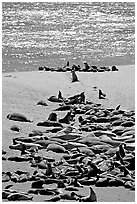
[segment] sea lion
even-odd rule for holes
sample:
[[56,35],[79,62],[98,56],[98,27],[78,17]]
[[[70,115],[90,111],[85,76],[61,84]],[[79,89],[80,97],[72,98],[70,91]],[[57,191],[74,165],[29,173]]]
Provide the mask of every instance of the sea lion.
[[97,202],[97,198],[96,194],[93,189],[94,188],[90,187],[90,191],[89,195],[81,198],[79,198],[80,203],[81,202]]
[[36,135],[41,136],[43,135],[43,132],[39,130],[33,130],[31,131],[33,132],[29,133],[29,137],[38,136]]
[[38,180],[33,182],[32,181],[31,188],[43,188],[44,180],[40,179],[42,180]]
[[52,96],[46,100],[49,100],[51,102],[55,102],[62,103],[64,101],[61,99],[59,99],[55,96]]
[[125,121],[127,122],[123,122],[121,125],[121,126],[128,127],[134,126],[136,124],[132,121]]
[[83,180],[79,180],[79,181],[81,184],[86,186],[95,185],[96,182],[98,178],[93,177],[89,179],[84,178]]
[[7,199],[8,196],[12,193],[17,193],[17,190],[5,189],[2,191],[2,199]]
[[32,122],[32,121],[22,114],[18,113],[10,113],[12,114],[8,114],[7,117],[8,119],[22,122]]
[[37,192],[41,195],[49,195],[47,196],[51,195],[55,195],[54,191],[50,191],[53,189],[50,190],[46,189],[41,189]]
[[49,115],[49,116],[47,120],[52,121],[57,121],[57,114],[53,112]]
[[112,66],[112,71],[118,71],[118,67],[117,69],[116,66]]
[[33,197],[26,194],[27,193],[22,193],[16,192],[18,193],[12,193],[6,198],[11,201],[22,200],[32,200],[33,198]]
[[43,200],[46,202],[56,202],[60,200],[61,199],[60,195],[57,195],[53,197],[48,200]]
[[7,182],[11,180],[11,172],[2,172],[2,182]]
[[32,143],[27,143],[18,141],[18,143],[14,145],[10,145],[9,148],[12,149],[18,150],[22,150],[22,144],[25,144],[26,148],[29,149],[32,147],[38,147],[36,148],[40,149],[43,147],[41,145]]
[[47,147],[47,151],[52,151],[58,153],[67,153],[67,151],[63,146],[53,143],[51,145],[50,143]]
[[83,62],[85,67],[84,70],[84,71],[88,71],[90,68],[90,67],[86,61]]
[[12,125],[10,129],[13,131],[20,132],[21,128],[16,125]]
[[71,119],[71,112],[68,112],[65,116],[64,118],[60,119],[59,118],[59,123],[64,123],[69,124]]
[[19,162],[23,162],[26,161],[24,162],[32,160],[32,157],[28,157],[18,156],[13,157],[15,156],[11,157],[9,157],[8,160],[13,161]]
[[72,75],[72,82],[79,82],[78,78],[74,70],[71,71]]
[[65,111],[70,110],[75,106],[71,105],[64,105],[62,106],[61,106],[58,108],[53,111]]
[[63,127],[63,125],[58,122],[48,121],[43,121],[45,122],[41,122],[37,123],[37,126],[41,126],[50,127],[52,126],[57,127]]
[[28,192],[28,194],[37,194],[38,196],[39,190],[40,189],[30,189]]
[[48,106],[46,102],[42,100],[38,101],[37,105]]
[[63,97],[61,91],[59,91],[58,95],[58,99],[63,99]]
[[95,186],[98,187],[107,187],[108,185],[108,181],[109,183],[110,178],[106,177],[107,178],[98,178],[100,179],[96,182]]
[[105,99],[106,95],[107,94],[103,93],[99,88],[99,99]]

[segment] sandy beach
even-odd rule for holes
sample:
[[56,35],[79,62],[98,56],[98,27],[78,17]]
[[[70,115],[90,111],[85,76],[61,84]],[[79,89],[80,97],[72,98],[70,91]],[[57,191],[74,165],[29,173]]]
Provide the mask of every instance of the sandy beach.
[[[53,103],[46,100],[53,95],[57,96],[57,95],[60,90],[65,98],[78,94],[84,91],[85,93],[86,99],[94,102],[95,103],[101,103],[104,108],[114,108],[121,104],[121,110],[135,110],[135,65],[127,65],[125,66],[116,66],[120,70],[116,72],[90,73],[80,72],[76,72],[80,82],[71,83],[71,72],[47,72],[43,71],[27,72],[21,72],[3,73],[2,76],[2,148],[7,151],[6,157],[19,155],[21,151],[8,149],[12,143],[12,139],[19,136],[27,136],[32,130],[37,129],[42,131],[46,129],[45,127],[37,127],[37,123],[41,121],[47,120],[48,116],[54,109],[58,107],[58,103]],[[93,187],[97,195],[99,202],[135,202],[135,191],[132,191],[123,187]],[[32,172],[34,171],[34,168],[30,168],[30,165],[26,162],[19,163],[6,160],[2,162],[2,171],[13,171],[20,169]],[[32,123],[25,123],[9,120],[7,119],[7,115],[14,112],[21,113],[25,115],[33,121]],[[13,184],[13,189],[17,189],[23,191],[30,190],[30,182],[20,183],[14,183],[10,181],[8,184]],[[98,89],[100,89],[106,94],[106,98],[103,100],[98,100]],[[22,128],[20,133],[18,133],[10,130],[10,127],[15,124]],[[39,202],[44,200],[44,196],[34,195],[33,201]],[[37,106],[37,101],[44,100],[48,106]],[[63,112],[57,112],[58,118],[64,117],[65,113]],[[86,196],[88,192],[85,187],[83,190]],[[2,186],[3,189],[7,185],[7,181]],[[45,155],[49,153],[40,151]],[[92,87],[96,86],[98,88],[96,90]],[[52,154],[53,158],[55,155],[53,152]]]

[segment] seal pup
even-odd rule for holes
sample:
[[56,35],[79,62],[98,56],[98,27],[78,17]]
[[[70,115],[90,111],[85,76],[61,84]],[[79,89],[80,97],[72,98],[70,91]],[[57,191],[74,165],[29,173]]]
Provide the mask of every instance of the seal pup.
[[92,188],[93,187],[90,187],[90,191],[89,195],[81,198],[79,198],[80,203],[81,202],[97,202],[97,198],[96,194]]
[[72,82],[78,82],[79,81],[77,76],[74,70],[71,71],[72,75]]

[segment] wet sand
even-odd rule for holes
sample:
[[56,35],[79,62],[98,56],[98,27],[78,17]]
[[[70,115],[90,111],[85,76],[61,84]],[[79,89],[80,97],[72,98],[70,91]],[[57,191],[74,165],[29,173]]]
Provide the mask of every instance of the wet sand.
[[[62,92],[64,97],[68,97],[85,91],[86,99],[92,101],[96,103],[101,103],[105,107],[115,108],[116,106],[120,104],[122,109],[127,110],[135,110],[135,66],[131,65],[129,66],[118,66],[119,72],[88,73],[76,72],[80,82],[71,83],[71,73],[69,72],[57,73],[59,72],[22,72],[6,73],[2,74],[2,143],[2,148],[8,151],[6,157],[19,154],[19,150],[10,150],[8,145],[12,144],[12,139],[20,135],[25,136],[34,129],[44,130],[44,127],[37,127],[37,122],[43,121],[47,119],[52,110],[58,107],[58,103],[52,103],[47,100],[50,96],[54,95],[57,96],[59,90]],[[135,202],[135,191],[131,191],[122,187],[110,187],[112,188],[106,187],[107,188],[92,187],[95,189],[99,202]],[[19,163],[7,161],[2,161],[2,171],[13,171],[17,169],[30,170],[29,163]],[[26,123],[22,123],[8,120],[6,116],[13,112],[18,112],[23,114],[33,120],[33,123],[30,124]],[[30,186],[30,181],[25,183],[21,183],[14,184],[14,188],[20,190],[27,189],[28,190]],[[98,91],[92,87],[95,86],[105,92],[107,96],[105,100],[98,100]],[[18,133],[11,131],[10,128],[14,123],[21,127],[22,131]],[[49,105],[44,107],[42,106],[38,106],[37,103],[39,100],[43,100]],[[33,201],[43,201],[43,196],[34,196]],[[59,112],[58,115],[59,118],[65,115]],[[8,183],[3,183],[3,189],[7,184]],[[87,194],[89,190],[85,190],[85,194]],[[32,168],[33,172],[35,170]]]

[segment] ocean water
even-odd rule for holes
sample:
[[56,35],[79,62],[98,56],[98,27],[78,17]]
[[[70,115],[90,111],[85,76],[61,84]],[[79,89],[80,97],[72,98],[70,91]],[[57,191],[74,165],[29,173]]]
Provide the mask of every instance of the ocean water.
[[63,67],[69,59],[70,65],[75,64],[83,65],[83,61],[87,61],[91,65],[103,66],[135,64],[135,2],[81,2],[77,3],[69,2],[37,2],[3,2],[2,5],[2,72],[17,71],[24,71],[37,70],[38,66],[57,67]]

